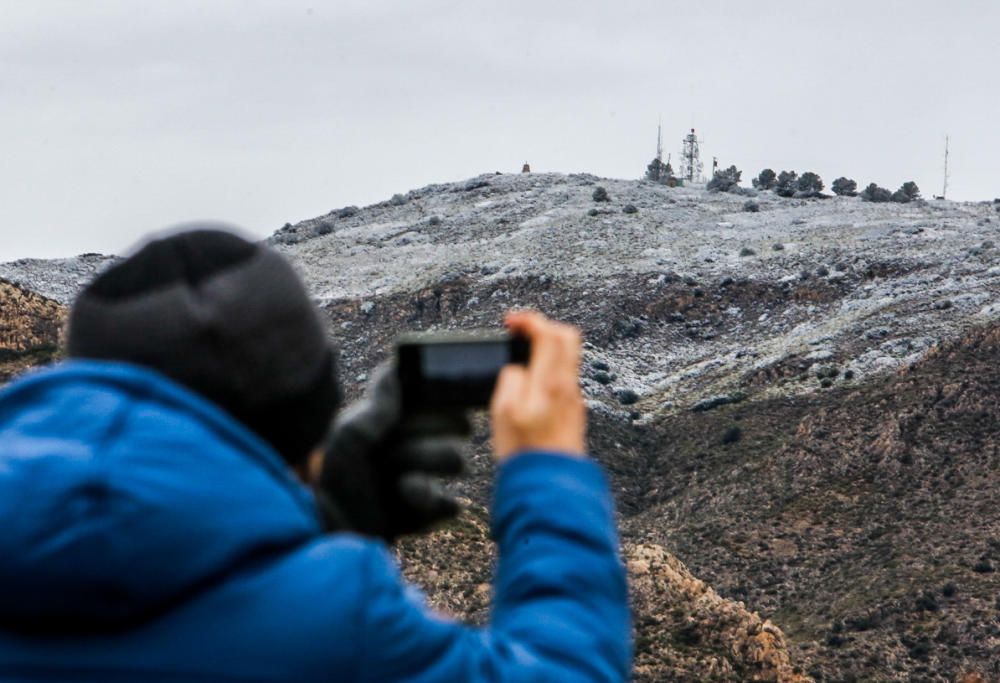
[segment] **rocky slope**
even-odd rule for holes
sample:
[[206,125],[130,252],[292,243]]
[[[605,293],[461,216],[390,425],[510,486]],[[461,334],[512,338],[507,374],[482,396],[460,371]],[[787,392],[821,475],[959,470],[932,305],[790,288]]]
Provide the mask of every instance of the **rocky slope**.
[[6,281],[0,279],[0,383],[30,367],[50,361],[57,353],[60,332],[66,312],[58,303]]
[[[658,545],[625,543],[622,556],[628,568],[635,623],[636,662],[634,679],[638,681],[701,680],[729,681],[736,680],[798,683],[810,680],[792,663],[785,637],[776,625],[747,610],[744,605],[724,598],[694,576],[674,557]],[[486,620],[491,600],[491,566],[496,557],[489,533],[487,510],[467,500],[464,517],[431,536],[404,541],[398,553],[407,578],[426,589],[431,605],[446,615],[458,616],[475,623]]]
[[[407,329],[495,326],[505,308],[530,305],[581,326],[587,340],[584,386],[591,412],[590,449],[609,471],[617,494],[637,616],[637,680],[784,680],[807,674],[817,680],[952,680],[967,674],[1000,681],[995,654],[1000,626],[1000,515],[994,502],[997,489],[996,337],[1000,315],[1000,253],[995,246],[998,214],[990,203],[918,202],[906,205],[873,205],[856,199],[788,200],[764,193],[755,198],[759,211],[744,211],[747,197],[578,175],[487,175],[460,183],[426,187],[366,208],[349,207],[281,229],[270,240],[296,263],[330,321],[331,334],[341,347],[349,395],[357,395],[373,365],[389,353],[393,336]],[[472,510],[464,522],[403,548],[408,571],[425,585],[433,603],[462,616],[481,619],[488,605],[488,544],[482,519],[491,473],[484,424],[479,424],[470,453],[470,476],[457,486]],[[54,281],[69,296],[76,270],[19,269],[19,281],[41,292]],[[596,185],[607,187],[611,202],[593,202]],[[678,561],[713,588],[698,583]]]

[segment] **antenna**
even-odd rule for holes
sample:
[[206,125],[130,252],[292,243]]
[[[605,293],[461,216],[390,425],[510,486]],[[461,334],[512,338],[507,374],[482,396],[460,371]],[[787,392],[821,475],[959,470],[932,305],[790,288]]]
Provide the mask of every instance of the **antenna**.
[[662,161],[662,141],[661,137],[662,121],[662,117],[658,123],[657,146],[656,159]]
[[949,136],[946,135],[946,139],[944,161],[944,175],[943,182],[942,199],[946,198],[947,192],[949,175],[948,171],[949,151]]

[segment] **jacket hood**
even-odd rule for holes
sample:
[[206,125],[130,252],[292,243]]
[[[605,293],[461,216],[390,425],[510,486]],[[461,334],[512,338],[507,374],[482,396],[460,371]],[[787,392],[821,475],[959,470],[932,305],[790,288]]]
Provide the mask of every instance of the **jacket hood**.
[[24,377],[0,392],[0,625],[29,628],[50,626],[113,627],[150,617],[245,566],[304,543],[321,533],[313,499],[266,443],[214,405],[151,370],[125,364],[87,361],[67,363]]

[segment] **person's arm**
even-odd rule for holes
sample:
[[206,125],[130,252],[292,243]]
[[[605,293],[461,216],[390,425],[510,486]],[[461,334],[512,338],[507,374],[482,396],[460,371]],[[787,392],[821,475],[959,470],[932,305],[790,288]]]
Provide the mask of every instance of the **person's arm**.
[[626,681],[630,674],[630,623],[625,573],[618,552],[611,498],[601,469],[583,457],[585,412],[577,381],[580,345],[578,332],[531,313],[510,316],[508,326],[532,339],[532,361],[527,368],[510,366],[502,372],[492,406],[494,448],[500,461],[492,526],[500,554],[491,622],[482,628],[470,628],[433,615],[405,586],[391,556],[383,550],[373,550],[367,568],[370,585],[365,592],[361,632],[363,681],[548,681]]
[[389,552],[374,550],[367,569],[369,580],[360,639],[363,644],[362,680],[372,682],[505,681],[627,681],[630,669],[630,626],[624,570],[618,557],[610,500],[603,475],[593,462],[558,454],[523,453],[500,467],[492,529],[499,548],[499,564],[495,583],[496,593],[490,622],[478,630],[436,617],[406,587]]

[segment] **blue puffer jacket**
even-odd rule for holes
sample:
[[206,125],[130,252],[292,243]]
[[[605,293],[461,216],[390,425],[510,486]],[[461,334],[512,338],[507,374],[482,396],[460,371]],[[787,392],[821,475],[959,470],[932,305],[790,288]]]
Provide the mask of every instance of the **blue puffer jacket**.
[[493,524],[500,556],[492,621],[484,628],[469,628],[431,613],[402,581],[393,559],[382,544],[346,534],[322,535],[312,499],[268,446],[213,405],[153,372],[120,363],[72,362],[21,379],[0,392],[0,681],[98,681],[102,682],[259,681],[624,681],[629,671],[629,619],[624,571],[619,560],[608,489],[596,464],[555,454],[525,453],[499,468]]

